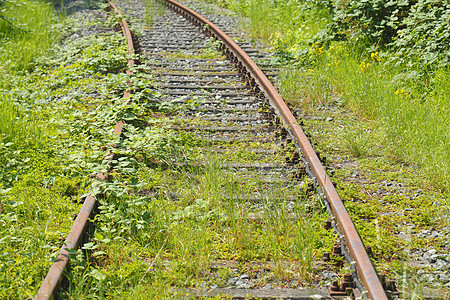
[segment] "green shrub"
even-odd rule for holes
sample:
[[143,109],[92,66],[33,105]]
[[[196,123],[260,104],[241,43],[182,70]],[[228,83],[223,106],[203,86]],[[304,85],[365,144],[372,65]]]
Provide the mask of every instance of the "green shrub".
[[383,47],[391,42],[396,35],[396,31],[401,20],[407,15],[413,1],[405,0],[400,1],[382,0],[365,0],[361,1],[353,0],[351,1],[339,1],[335,2],[334,9],[335,16],[333,26],[334,31],[351,39],[354,39],[356,43],[363,42],[363,44],[382,46]]
[[335,2],[330,11],[333,15],[333,22],[316,36],[315,42],[324,43],[333,40],[348,40],[357,53],[376,51],[376,49],[392,49],[397,50],[392,61],[410,66],[415,64],[421,67],[429,67],[437,64],[447,66],[449,62],[450,52],[449,44],[450,30],[450,4],[443,0],[403,0],[399,1],[385,0],[343,0]]
[[397,50],[395,57],[396,60],[406,63],[410,65],[417,62],[421,65],[426,66],[435,65],[448,66],[450,62],[450,3],[444,3],[447,1],[437,0],[419,0],[416,4],[412,6],[408,14],[402,21],[397,32],[397,36],[392,44]]

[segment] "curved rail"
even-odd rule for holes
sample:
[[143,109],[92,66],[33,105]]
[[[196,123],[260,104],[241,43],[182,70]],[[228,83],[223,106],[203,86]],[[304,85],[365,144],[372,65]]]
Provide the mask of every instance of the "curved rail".
[[[245,74],[256,90],[258,89],[268,97],[271,104],[277,112],[286,128],[293,136],[301,148],[308,164],[323,192],[336,219],[352,258],[356,261],[358,273],[371,299],[387,299],[381,284],[367,254],[360,238],[343,204],[306,136],[287,106],[273,86],[261,70],[239,46],[215,25],[192,10],[172,0],[165,0],[168,6],[183,15],[194,24],[200,27],[205,32],[219,40],[223,43],[222,49],[232,60],[238,64],[240,72]],[[72,230],[61,249],[57,259],[51,268],[39,290],[35,299],[50,299],[57,289],[69,260],[68,249],[77,249],[83,233],[88,223],[88,219],[96,204],[96,198],[90,195],[83,205],[73,225]],[[121,26],[123,32],[127,39],[130,54],[134,54],[134,49],[132,37],[126,21],[122,19]],[[122,131],[123,123],[118,122],[114,131],[119,135]],[[120,14],[116,6],[108,1],[111,7]],[[126,91],[123,98],[129,98],[130,92]],[[98,174],[98,178],[106,179],[106,175]],[[134,64],[134,60],[130,59],[129,64],[131,68]],[[130,70],[126,74],[132,74]]]
[[[90,194],[85,200],[73,224],[70,232],[61,248],[57,258],[51,267],[39,289],[35,299],[38,300],[45,300],[55,298],[58,288],[63,278],[64,272],[68,266],[69,262],[69,251],[72,249],[77,249],[82,239],[82,237],[89,223],[89,218],[97,205],[97,200],[94,195]],[[121,19],[120,25],[122,29],[123,33],[127,40],[129,54],[134,54],[135,52],[132,36],[127,23],[125,19]],[[122,133],[123,123],[119,121],[115,126],[114,133],[119,135]],[[107,1],[110,6],[117,14],[121,15],[121,14],[117,7],[112,2]],[[107,179],[107,174],[98,173],[96,176],[97,180],[103,180]],[[129,89],[124,92],[123,98],[128,99],[131,93]],[[133,67],[135,62],[131,57],[128,62],[129,68]],[[110,161],[114,158],[112,154],[104,159]],[[130,69],[125,72],[129,75],[133,74]]]
[[252,60],[236,43],[214,24],[194,11],[173,0],[166,0],[167,6],[178,13],[186,17],[190,22],[199,27],[205,32],[211,36],[222,42],[222,49],[228,57],[238,64],[240,71],[245,74],[253,85],[255,89],[260,89],[268,98],[271,104],[281,118],[284,125],[291,133],[301,148],[304,156],[308,164],[330,207],[332,212],[337,220],[338,226],[342,233],[346,245],[349,249],[350,255],[355,261],[357,266],[358,274],[371,299],[387,299],[385,292],[357,231],[346,209],[335,188],[306,136],[298,123],[286,104],[266,76]]

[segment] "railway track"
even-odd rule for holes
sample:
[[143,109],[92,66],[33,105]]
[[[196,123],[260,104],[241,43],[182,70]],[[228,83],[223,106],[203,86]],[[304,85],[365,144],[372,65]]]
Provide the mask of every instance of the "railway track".
[[[261,286],[257,284],[261,279],[247,266],[245,271],[235,266],[231,267],[235,275],[227,277],[226,284],[199,287],[182,286],[174,287],[174,294],[181,296],[207,297],[225,294],[238,299],[248,297],[269,299],[276,298],[290,299],[323,298],[362,295],[371,299],[387,299],[386,295],[353,224],[347,212],[316,154],[296,120],[269,80],[275,75],[272,69],[263,67],[264,73],[253,60],[264,60],[268,56],[255,49],[247,41],[237,44],[215,25],[190,9],[172,0],[166,0],[167,9],[162,15],[156,16],[152,26],[144,30],[142,35],[133,39],[126,21],[121,20],[121,27],[127,39],[130,53],[138,51],[147,70],[154,78],[158,96],[149,101],[177,108],[171,130],[189,135],[193,141],[192,149],[196,160],[188,160],[176,167],[186,170],[189,178],[194,178],[197,169],[208,169],[221,180],[214,196],[222,199],[220,205],[230,205],[231,209],[220,212],[222,222],[228,224],[240,219],[245,219],[246,230],[253,230],[275,215],[292,227],[307,224],[298,221],[308,216],[299,212],[309,210],[320,197],[333,218],[325,225],[336,231],[338,236],[332,255],[342,257],[348,261],[351,271],[329,287],[304,289],[282,280]],[[35,299],[47,299],[56,294],[69,262],[69,250],[78,248],[96,205],[96,194],[87,197],[61,252],[42,285]],[[145,20],[144,12],[150,8],[141,3],[131,1],[117,5],[137,20]],[[159,194],[153,192],[152,197],[168,197],[174,200],[182,199],[198,188],[195,183],[181,194],[177,189],[168,189]],[[210,261],[206,277],[217,276],[225,266],[234,265],[233,260]],[[310,175],[317,191],[316,196],[311,197],[305,175]],[[124,136],[124,122],[119,120],[114,130],[116,134]],[[267,270],[277,267],[267,259],[257,267]],[[130,82],[130,90],[124,93],[124,102],[128,99],[133,88]],[[108,180],[107,174],[97,174],[98,180]],[[205,203],[196,198],[194,203],[198,208]],[[129,60],[130,70],[137,63],[133,60]],[[111,155],[105,159],[113,162],[115,158]],[[288,258],[280,257],[278,261],[287,262]],[[115,4],[109,3],[114,10],[119,11]],[[156,257],[151,260],[150,267],[156,262]],[[172,264],[169,259],[162,264]],[[303,266],[294,264],[294,268]]]

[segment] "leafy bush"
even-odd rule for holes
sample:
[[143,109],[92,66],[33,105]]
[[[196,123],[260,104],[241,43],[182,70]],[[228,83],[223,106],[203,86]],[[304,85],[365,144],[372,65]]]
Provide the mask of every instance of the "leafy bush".
[[395,58],[400,61],[409,61],[409,65],[417,61],[422,65],[432,65],[436,63],[442,65],[448,66],[450,62],[450,3],[442,0],[421,0],[411,7],[408,15],[404,18],[397,32],[397,37],[392,45],[398,49]]
[[396,35],[396,31],[402,19],[407,15],[413,1],[405,0],[400,1],[382,0],[364,0],[362,1],[353,0],[349,1],[339,1],[335,3],[334,8],[335,16],[333,26],[333,31],[355,40],[357,42],[361,41],[370,45],[384,46],[390,43]]
[[342,0],[334,2],[331,11],[334,17],[331,24],[316,36],[316,42],[326,42],[332,40],[348,40],[357,52],[372,52],[376,49],[396,49],[396,54],[393,58],[395,62],[405,63],[410,65],[418,63],[419,67],[434,65],[437,61],[441,65],[449,65],[449,60],[450,14],[450,4],[443,0],[402,0],[398,1],[386,0]]

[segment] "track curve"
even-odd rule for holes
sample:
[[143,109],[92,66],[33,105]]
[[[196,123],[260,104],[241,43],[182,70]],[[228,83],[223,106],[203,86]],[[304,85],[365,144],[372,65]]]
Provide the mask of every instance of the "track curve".
[[386,295],[375,270],[368,256],[364,246],[348,213],[333,184],[312,147],[311,144],[293,115],[286,104],[266,76],[247,54],[230,38],[221,30],[211,22],[192,10],[173,0],[166,0],[168,7],[177,12],[185,16],[190,22],[199,27],[205,32],[222,42],[225,48],[221,48],[228,57],[233,56],[233,61],[237,63],[241,72],[246,74],[247,78],[251,81],[253,86],[262,90],[269,99],[270,103],[281,117],[284,125],[289,132],[298,143],[313,175],[325,196],[338,223],[338,225],[343,235],[351,256],[356,262],[358,272],[371,299],[387,299]]
[[[338,194],[320,161],[303,131],[286,104],[266,76],[244,51],[230,38],[214,24],[192,10],[173,0],[166,0],[166,4],[169,8],[182,15],[208,35],[220,41],[222,50],[228,58],[236,64],[240,73],[247,79],[255,93],[266,96],[280,118],[286,130],[296,142],[297,146],[302,152],[308,171],[312,176],[319,189],[319,193],[325,198],[336,220],[338,229],[341,234],[341,238],[348,249],[351,259],[356,262],[357,273],[369,295],[369,299],[387,299],[386,295],[367,254],[363,244]],[[35,299],[49,299],[56,291],[63,275],[64,270],[68,263],[68,254],[67,249],[76,249],[81,239],[83,232],[87,225],[87,221],[96,204],[94,196],[89,196],[86,200],[61,251],[56,262],[52,266]],[[122,19],[121,26],[123,32],[127,39],[130,54],[134,53],[133,39],[126,20]],[[118,121],[115,130],[115,134],[121,134],[123,123]],[[130,58],[129,65],[131,69],[134,65],[135,61]],[[126,91],[124,95],[125,100],[130,96],[130,91]],[[117,8],[113,3],[108,1],[111,7],[118,12]],[[106,175],[98,174],[98,179],[105,179]],[[128,69],[127,74],[133,74]]]

